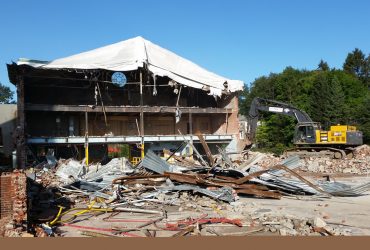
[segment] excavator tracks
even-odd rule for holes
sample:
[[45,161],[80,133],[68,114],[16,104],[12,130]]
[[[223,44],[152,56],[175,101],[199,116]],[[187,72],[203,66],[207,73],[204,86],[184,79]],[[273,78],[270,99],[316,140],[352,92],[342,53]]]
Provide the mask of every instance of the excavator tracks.
[[352,150],[350,148],[346,149],[341,149],[329,147],[296,147],[296,148],[285,150],[284,155],[288,156],[297,155],[301,157],[330,157],[334,159],[352,158],[353,156]]

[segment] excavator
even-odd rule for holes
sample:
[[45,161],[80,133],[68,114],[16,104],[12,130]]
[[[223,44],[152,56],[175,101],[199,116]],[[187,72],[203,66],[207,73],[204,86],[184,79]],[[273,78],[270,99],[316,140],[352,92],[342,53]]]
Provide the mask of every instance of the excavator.
[[290,155],[297,154],[304,157],[319,156],[329,156],[333,158],[340,159],[345,157],[349,158],[353,157],[353,148],[363,144],[363,134],[355,126],[343,125],[335,125],[330,127],[330,130],[326,131],[321,129],[321,124],[313,121],[307,113],[291,105],[281,102],[257,97],[252,100],[247,120],[247,129],[246,134],[250,147],[253,143],[256,132],[258,120],[260,115],[260,111],[270,112],[294,117],[297,121],[293,139],[294,148],[290,149],[285,152],[286,155]]

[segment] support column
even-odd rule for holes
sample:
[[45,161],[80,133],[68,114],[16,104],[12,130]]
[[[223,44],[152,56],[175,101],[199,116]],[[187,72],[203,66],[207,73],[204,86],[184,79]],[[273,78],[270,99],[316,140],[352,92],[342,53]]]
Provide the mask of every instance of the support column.
[[143,76],[141,71],[140,73],[140,125],[141,143],[141,158],[145,157],[144,156],[144,120],[143,103]]
[[[191,145],[193,145],[193,127],[192,114],[190,108],[189,110],[189,125],[190,141]],[[191,158],[192,160],[193,154],[193,147],[191,146],[189,147],[190,151],[189,153],[190,153]]]
[[17,169],[25,169],[27,160],[26,157],[26,149],[25,128],[25,117],[24,96],[24,77],[21,75],[22,76],[18,76],[17,87],[17,119],[16,138],[17,162]]
[[85,162],[87,167],[89,164],[89,151],[88,134],[88,113],[89,112],[85,111]]

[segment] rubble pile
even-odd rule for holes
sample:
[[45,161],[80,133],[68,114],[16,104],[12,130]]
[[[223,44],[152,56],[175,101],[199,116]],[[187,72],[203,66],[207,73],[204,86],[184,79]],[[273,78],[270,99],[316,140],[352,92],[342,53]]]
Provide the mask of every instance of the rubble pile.
[[355,174],[368,174],[370,171],[370,146],[366,145],[362,145],[355,148],[353,153],[353,157],[348,157],[344,159],[319,158],[306,158],[302,161],[304,162],[301,170],[318,173],[332,173]]
[[[126,158],[116,158],[104,165],[98,163],[85,166],[84,161],[68,160],[51,161],[34,168],[28,172],[29,177],[33,178],[34,184],[31,189],[33,231],[35,236],[52,236],[63,235],[59,228],[72,227],[86,229],[84,225],[75,223],[105,215],[100,221],[104,223],[122,221],[133,222],[129,220],[116,219],[117,215],[136,215],[140,218],[147,216],[154,218],[141,225],[137,225],[124,229],[95,229],[91,231],[82,230],[81,235],[93,237],[102,237],[103,233],[109,231],[109,236],[141,235],[145,237],[153,237],[153,232],[160,234],[166,232],[172,236],[195,235],[247,235],[255,233],[268,233],[284,235],[346,235],[350,234],[334,227],[330,227],[313,218],[297,218],[269,213],[265,214],[244,208],[245,203],[239,201],[243,197],[254,197],[272,199],[280,199],[284,196],[318,196],[324,198],[335,196],[358,196],[370,190],[370,183],[353,186],[337,182],[308,180],[296,172],[305,164],[297,155],[285,159],[257,152],[249,152],[248,157],[234,159],[223,152],[216,156],[206,159],[199,154],[196,161],[175,156],[171,159],[164,160],[149,150],[144,159],[136,166],[132,166]],[[229,232],[215,229],[220,224],[229,224],[237,231]],[[358,149],[355,160],[367,156],[367,150],[365,147]],[[178,213],[186,213],[195,214],[180,219],[174,215]],[[209,229],[209,224],[215,225]],[[175,220],[177,224],[170,224]]]
[[273,233],[277,232],[283,236],[298,236],[296,235],[305,236],[318,236],[322,235],[335,236],[347,236],[352,235],[350,229],[333,226],[328,225],[324,220],[318,217],[313,219],[305,218],[297,218],[293,216],[283,216],[269,215],[265,215],[258,219],[261,224],[266,226],[265,230]]
[[[343,159],[334,159],[330,157],[303,157],[301,160],[299,170],[305,172],[328,174],[349,174],[360,175],[369,174],[370,170],[370,146],[365,144],[357,147],[354,149],[353,154],[351,154],[347,157]],[[254,152],[248,152],[248,159],[240,164],[238,168],[241,169],[248,169],[250,166],[257,165],[262,168],[267,168],[274,165],[279,164],[277,163],[287,157],[283,156],[278,157],[271,154],[266,153]]]

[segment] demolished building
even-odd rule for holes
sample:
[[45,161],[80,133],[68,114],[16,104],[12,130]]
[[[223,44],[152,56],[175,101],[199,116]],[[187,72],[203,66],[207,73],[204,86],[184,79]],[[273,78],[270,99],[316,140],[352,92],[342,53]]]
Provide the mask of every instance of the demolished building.
[[[243,148],[244,143],[239,130],[237,92],[243,89],[243,81],[228,79],[212,73],[185,59],[140,37],[136,37],[128,40],[64,58],[48,61],[21,59],[17,63],[7,64],[10,81],[17,86],[17,102],[18,114],[16,136],[18,167],[24,168],[27,163],[51,150],[56,156],[65,158],[74,157],[82,159],[83,157],[102,158],[107,152],[111,145],[129,144],[131,154],[141,159],[145,150],[162,151],[163,148],[176,149],[185,141],[199,143],[198,133],[203,135],[211,150],[215,151],[215,145],[224,145],[227,151],[236,151]],[[191,154],[192,148],[184,145],[183,153]]]

